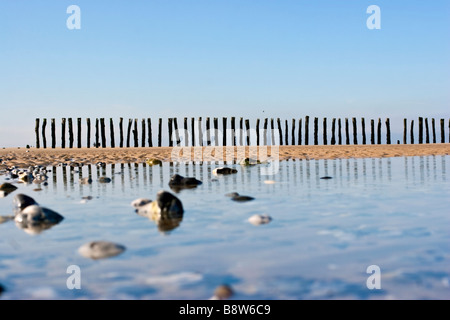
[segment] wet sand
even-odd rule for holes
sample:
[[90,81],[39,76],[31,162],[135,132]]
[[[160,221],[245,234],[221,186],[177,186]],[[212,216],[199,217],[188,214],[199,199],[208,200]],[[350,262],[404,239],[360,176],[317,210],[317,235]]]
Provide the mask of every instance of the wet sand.
[[7,168],[12,166],[21,167],[27,167],[31,165],[54,166],[63,163],[95,164],[102,161],[107,164],[118,163],[141,163],[153,158],[163,161],[175,162],[196,161],[238,161],[246,157],[255,158],[259,160],[316,159],[380,158],[388,157],[450,155],[450,143],[443,144],[389,145],[342,145],[326,146],[320,145],[314,146],[295,146],[225,147],[151,147],[125,148],[72,148],[39,149],[33,148],[28,149],[22,148],[10,148],[0,149],[0,168]]

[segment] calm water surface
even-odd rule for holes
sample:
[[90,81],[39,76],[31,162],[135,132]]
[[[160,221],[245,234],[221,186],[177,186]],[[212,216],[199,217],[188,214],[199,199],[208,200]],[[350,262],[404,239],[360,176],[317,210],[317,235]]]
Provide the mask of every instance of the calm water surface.
[[[234,288],[233,299],[450,299],[450,156],[420,157],[372,159],[281,161],[276,175],[261,175],[264,165],[244,167],[234,163],[165,163],[161,166],[151,167],[144,164],[117,164],[99,168],[93,165],[74,170],[67,167],[50,167],[48,184],[36,192],[37,183],[26,184],[13,181],[20,189],[0,199],[0,216],[12,215],[14,194],[22,193],[31,196],[41,205],[58,212],[65,218],[61,223],[39,234],[28,234],[11,220],[0,224],[0,283],[5,289],[0,299],[209,299],[218,285],[225,283]],[[169,231],[162,231],[154,221],[136,214],[130,202],[141,197],[155,199],[156,193],[163,189],[172,192],[182,201],[185,211],[179,226]],[[83,257],[76,250],[90,240],[107,240],[122,244],[127,248],[121,255],[101,260],[91,260]],[[194,189],[174,191],[167,184],[174,173],[199,179],[204,183]],[[79,266],[81,273],[81,289],[68,289],[66,282],[70,275],[66,269],[72,265]],[[380,267],[380,289],[369,289],[367,268],[373,265]],[[269,224],[254,226],[246,220],[254,214],[269,214],[273,219]],[[237,174],[216,177],[211,170],[224,165],[236,168]],[[255,200],[248,202],[235,202],[225,195],[231,192],[252,196]],[[78,178],[90,176],[94,179],[91,185],[81,185]],[[111,183],[98,183],[99,176],[111,177]],[[7,181],[3,174],[0,183]],[[333,179],[319,179],[326,175]],[[91,200],[82,199],[91,195]]]

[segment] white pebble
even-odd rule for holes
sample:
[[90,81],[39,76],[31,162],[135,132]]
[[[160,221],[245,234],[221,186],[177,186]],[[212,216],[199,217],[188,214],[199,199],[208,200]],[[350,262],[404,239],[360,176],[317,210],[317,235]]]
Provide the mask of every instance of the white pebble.
[[262,215],[256,214],[252,216],[247,220],[254,225],[258,225],[265,224],[269,223],[272,219],[269,215],[264,214]]

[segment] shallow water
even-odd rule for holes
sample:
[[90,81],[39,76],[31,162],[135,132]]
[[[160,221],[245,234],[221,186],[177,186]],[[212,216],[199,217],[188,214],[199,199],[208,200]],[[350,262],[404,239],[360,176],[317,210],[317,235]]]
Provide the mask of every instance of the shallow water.
[[[276,175],[262,175],[265,164],[247,167],[234,163],[168,163],[151,167],[144,164],[117,164],[104,167],[87,166],[74,170],[68,167],[50,167],[48,185],[35,192],[36,184],[15,183],[20,188],[0,200],[0,216],[12,215],[14,194],[23,193],[33,197],[40,204],[65,216],[62,222],[39,234],[28,234],[11,220],[0,224],[0,283],[5,289],[0,299],[209,299],[218,285],[227,283],[235,290],[232,299],[450,299],[450,193],[450,156],[369,159],[281,161]],[[185,211],[179,226],[167,232],[160,231],[156,222],[136,213],[130,202],[141,197],[154,199],[158,191],[163,189],[172,192],[182,201]],[[90,240],[108,240],[124,245],[127,249],[118,256],[100,260],[91,260],[83,257],[76,250]],[[175,192],[168,187],[169,178],[175,173],[199,179],[204,183],[196,188]],[[69,289],[67,268],[73,265],[79,266],[81,289]],[[380,267],[380,289],[368,289],[367,280],[378,275],[366,271],[372,264]],[[246,220],[253,214],[269,214],[273,219],[269,224],[254,226]],[[216,177],[211,170],[224,165],[239,169],[237,174]],[[251,202],[235,202],[224,194],[234,192],[255,197]],[[89,185],[81,185],[78,178],[90,176],[94,182]],[[98,183],[100,175],[112,178],[111,183]],[[5,182],[6,176],[0,176],[0,183]],[[92,195],[92,200],[81,199]]]

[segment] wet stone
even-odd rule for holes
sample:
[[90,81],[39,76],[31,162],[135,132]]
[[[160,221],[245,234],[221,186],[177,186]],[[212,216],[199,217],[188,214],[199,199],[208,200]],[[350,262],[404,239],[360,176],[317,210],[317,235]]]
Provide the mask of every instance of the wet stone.
[[234,192],[226,194],[226,196],[231,197],[232,200],[235,201],[240,202],[244,202],[254,200],[254,198],[249,196],[241,195],[240,194],[236,192]]
[[225,175],[237,173],[237,170],[233,168],[225,167],[214,168],[213,173],[215,175]]
[[15,211],[20,211],[29,206],[37,204],[37,203],[33,198],[28,196],[24,194],[18,194],[13,198],[14,208],[15,206]]
[[110,183],[112,181],[111,178],[107,177],[100,177],[98,180],[99,183]]
[[116,256],[124,252],[126,248],[122,245],[112,242],[100,240],[98,241],[92,241],[85,244],[78,248],[78,253],[84,257],[96,260],[97,259],[102,259],[111,257]]
[[171,178],[169,182],[169,187],[176,192],[181,190],[182,189],[189,189],[197,187],[197,186],[202,184],[202,181],[195,179],[197,178],[191,177],[184,177],[180,175],[176,174],[171,177]]

